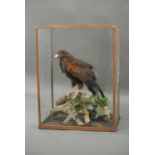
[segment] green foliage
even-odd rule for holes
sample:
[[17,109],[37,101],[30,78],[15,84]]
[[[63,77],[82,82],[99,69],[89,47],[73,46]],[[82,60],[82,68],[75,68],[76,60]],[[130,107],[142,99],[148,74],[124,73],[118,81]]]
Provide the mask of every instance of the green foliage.
[[95,118],[97,118],[104,115],[104,111],[102,106],[98,105],[96,109],[96,114]]
[[73,106],[73,109],[77,111],[83,110],[84,109],[84,105],[82,99],[83,96],[82,93],[78,93],[76,97],[74,98],[72,102]]
[[108,98],[106,97],[99,96],[91,95],[89,99],[91,102],[94,102],[101,105],[106,106],[108,105]]
[[108,105],[108,98],[106,97],[96,96],[92,95],[88,98],[87,99],[85,102],[84,98],[84,94],[83,94],[80,92],[79,92],[76,97],[72,100],[72,106],[73,104],[72,108],[77,111],[79,112],[84,110],[86,109],[91,111],[94,110],[96,111],[96,115],[95,118],[99,118],[97,117],[102,116],[104,115],[104,107]]
[[98,98],[97,96],[97,103],[102,106],[107,106],[108,104],[108,98],[107,97],[103,97],[99,96]]
[[89,110],[93,110],[94,108],[93,103],[89,101],[90,102],[86,102],[85,105],[85,107]]
[[108,105],[108,98],[107,97],[97,96],[92,96],[94,95],[90,96],[90,100],[93,101],[94,101],[94,104],[95,102],[97,107],[95,108],[96,114],[95,118],[97,118],[104,115],[104,107]]

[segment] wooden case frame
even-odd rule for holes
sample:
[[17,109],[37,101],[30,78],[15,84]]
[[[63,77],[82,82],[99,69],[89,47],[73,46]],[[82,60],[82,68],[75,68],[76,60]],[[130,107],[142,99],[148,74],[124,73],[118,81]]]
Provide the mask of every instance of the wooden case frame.
[[[39,122],[38,128],[41,129],[50,129],[69,130],[74,130],[91,131],[95,131],[112,132],[117,131],[118,124],[120,119],[120,29],[118,25],[105,25],[102,24],[98,25],[45,25],[37,26],[36,29],[36,68],[37,86],[37,90],[38,108],[38,124]],[[95,29],[99,28],[110,29],[112,30],[112,39],[113,45],[112,52],[113,70],[112,68],[113,84],[113,107],[112,112],[113,110],[112,117],[112,127],[97,127],[79,126],[74,126],[56,125],[47,125],[42,123],[41,116],[40,96],[40,70],[39,57],[38,38],[38,31],[41,29],[72,29]],[[118,104],[116,107],[116,47],[117,46],[118,46],[118,95],[117,100]],[[116,116],[116,109],[117,107],[118,115],[119,116]],[[116,37],[116,32],[118,32],[118,34],[117,38]],[[117,39],[118,39],[118,41],[117,45],[116,44],[116,39]]]

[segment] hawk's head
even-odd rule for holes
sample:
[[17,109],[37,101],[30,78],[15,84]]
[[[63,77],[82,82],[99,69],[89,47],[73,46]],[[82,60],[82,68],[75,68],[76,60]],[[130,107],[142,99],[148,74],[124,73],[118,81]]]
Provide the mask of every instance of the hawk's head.
[[61,59],[62,58],[73,57],[70,53],[64,50],[61,50],[57,52],[54,56],[56,58],[60,58]]

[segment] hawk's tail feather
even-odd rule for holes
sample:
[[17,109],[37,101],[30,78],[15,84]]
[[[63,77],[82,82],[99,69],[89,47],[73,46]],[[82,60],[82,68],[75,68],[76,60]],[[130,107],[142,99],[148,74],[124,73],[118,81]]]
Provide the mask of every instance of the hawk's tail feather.
[[105,96],[102,90],[99,86],[98,84],[97,87],[99,91],[99,93],[100,93],[102,97],[106,97]]
[[89,91],[94,95],[99,95],[97,96],[101,95],[102,97],[106,97],[105,96],[102,90],[99,86],[100,85],[95,86],[97,87],[87,86]]
[[97,93],[95,89],[93,87],[89,86],[88,85],[88,89],[93,95],[97,95]]

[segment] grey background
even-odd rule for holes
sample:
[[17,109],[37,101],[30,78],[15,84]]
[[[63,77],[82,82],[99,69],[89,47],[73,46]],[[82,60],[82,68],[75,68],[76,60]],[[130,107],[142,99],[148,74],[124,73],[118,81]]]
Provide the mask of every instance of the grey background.
[[[128,154],[128,51],[129,47],[128,42],[128,24],[129,26],[128,19],[128,0],[57,0],[26,0],[26,62],[26,66],[25,70],[26,72],[26,154],[29,155],[42,154],[49,155],[68,155],[79,154],[83,155],[88,154],[92,154],[124,155]],[[37,130],[37,109],[36,86],[36,76],[35,41],[35,26],[41,24],[119,24],[121,28],[121,90],[121,119],[118,132],[114,133],[83,132],[77,131],[59,131]],[[77,43],[68,47],[64,44],[55,44],[54,51],[55,52],[60,48],[66,48],[72,51],[76,56],[83,57],[89,61],[92,56],[94,50],[99,54],[102,48],[99,44],[99,40],[94,44],[97,45],[93,47],[85,46],[81,46],[85,44],[82,42],[78,45]],[[77,52],[85,50],[83,51],[90,50],[90,56]],[[64,87],[57,85],[57,91],[63,93]],[[93,63],[96,67],[98,63],[97,58],[95,58]],[[101,33],[95,32],[95,36],[101,37]],[[99,74],[99,77],[102,78],[99,82],[102,83],[104,76]],[[101,68],[97,68],[97,72],[100,73]],[[107,43],[105,43],[104,49],[108,49],[106,47]],[[108,88],[104,86],[104,90],[108,90]],[[48,86],[44,89],[48,92]],[[58,77],[60,72],[56,72]],[[56,40],[55,43],[59,43]],[[70,42],[68,37],[68,42]],[[60,47],[58,46],[63,45]]]

